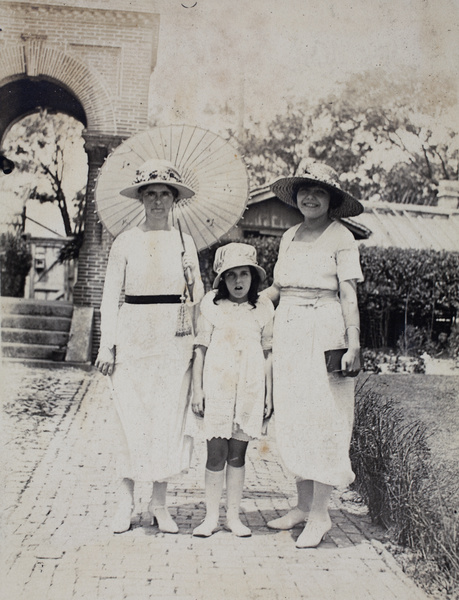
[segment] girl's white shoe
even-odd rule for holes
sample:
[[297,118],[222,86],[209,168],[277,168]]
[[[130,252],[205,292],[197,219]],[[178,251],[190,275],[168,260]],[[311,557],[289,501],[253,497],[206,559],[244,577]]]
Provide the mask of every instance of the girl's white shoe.
[[160,531],[166,533],[176,534],[179,530],[177,525],[169,513],[165,506],[153,506],[151,503],[148,508],[151,518],[151,525],[157,525]]
[[231,532],[238,537],[249,537],[252,535],[251,530],[242,523],[240,519],[234,518],[235,519],[230,519],[226,521],[225,528]]
[[298,538],[296,544],[296,548],[313,548],[318,546],[327,532],[331,529],[332,524],[329,516],[328,519],[322,520],[316,519],[309,519],[303,531]]
[[297,525],[305,522],[308,515],[308,512],[303,511],[297,507],[294,507],[281,517],[270,521],[266,524],[269,528],[279,530],[287,530],[291,529]]
[[218,530],[218,523],[210,520],[205,519],[202,523],[194,529],[192,535],[195,537],[202,537],[206,538],[209,537]]

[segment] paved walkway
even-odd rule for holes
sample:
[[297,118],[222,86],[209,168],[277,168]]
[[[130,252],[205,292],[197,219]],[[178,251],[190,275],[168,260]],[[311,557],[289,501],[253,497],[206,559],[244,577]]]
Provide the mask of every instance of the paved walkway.
[[258,444],[252,444],[248,452],[247,483],[242,506],[243,519],[253,530],[252,538],[239,539],[223,529],[208,539],[192,538],[191,531],[204,517],[203,467],[205,460],[204,443],[198,441],[190,472],[170,487],[169,506],[181,529],[178,535],[163,534],[149,524],[146,512],[150,491],[149,486],[138,486],[136,492],[136,513],[131,531],[115,536],[110,532],[110,520],[115,507],[115,424],[105,380],[99,374],[82,372],[75,369],[52,370],[5,364],[3,378],[4,415],[3,432],[6,436],[2,468],[5,474],[2,562],[6,571],[1,578],[1,597],[7,600],[145,600],[149,599],[202,600],[295,600],[299,599],[326,600],[424,600],[427,596],[409,580],[377,539],[379,530],[372,527],[367,516],[353,503],[334,497],[331,513],[334,526],[318,549],[297,550],[293,544],[301,529],[285,532],[273,532],[266,527],[266,521],[284,512],[294,498],[294,483],[279,466],[272,432]]

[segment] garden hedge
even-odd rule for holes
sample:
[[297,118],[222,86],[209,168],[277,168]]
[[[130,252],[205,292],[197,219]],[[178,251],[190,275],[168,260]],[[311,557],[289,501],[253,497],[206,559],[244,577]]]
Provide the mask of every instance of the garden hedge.
[[[459,253],[393,248],[368,247],[360,245],[361,263],[365,281],[358,286],[358,298],[362,321],[362,345],[369,348],[396,347],[397,341],[409,325],[421,327],[426,333],[427,340],[436,337],[441,330],[449,333],[459,306]],[[274,266],[277,256],[280,238],[273,236],[255,236],[242,240],[256,247],[260,264],[264,267],[268,275],[266,285],[270,285]],[[217,246],[200,252],[201,268],[206,288],[210,289],[214,276],[212,269],[213,259]]]

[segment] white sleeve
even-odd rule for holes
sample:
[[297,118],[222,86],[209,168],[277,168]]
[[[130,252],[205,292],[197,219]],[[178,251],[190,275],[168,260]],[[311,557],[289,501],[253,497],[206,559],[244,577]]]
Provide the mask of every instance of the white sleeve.
[[362,283],[364,279],[360,263],[360,255],[358,245],[351,232],[344,230],[341,235],[336,253],[337,275],[339,282],[350,280],[355,280]]
[[[193,304],[198,304],[204,296],[204,288],[203,283],[201,277],[198,254],[196,247],[193,240],[191,236],[184,234],[184,242],[186,251],[191,257],[193,261],[192,271],[194,283],[193,292]],[[187,303],[190,303],[189,298]]]
[[113,243],[110,251],[105,278],[104,287],[101,305],[101,335],[100,346],[103,347],[113,348],[116,343],[116,334],[120,295],[124,284],[126,264],[126,257],[123,248],[122,240],[118,237]]
[[195,346],[201,345],[207,347],[209,346],[211,340],[212,334],[214,327],[206,317],[201,313],[198,318],[197,329],[197,333],[194,342]]
[[283,256],[287,249],[290,243],[293,239],[296,232],[300,225],[299,224],[287,230],[282,236],[279,247],[277,260],[274,267],[273,274],[273,283],[278,286],[281,287],[279,283],[278,284],[279,271],[281,267]]

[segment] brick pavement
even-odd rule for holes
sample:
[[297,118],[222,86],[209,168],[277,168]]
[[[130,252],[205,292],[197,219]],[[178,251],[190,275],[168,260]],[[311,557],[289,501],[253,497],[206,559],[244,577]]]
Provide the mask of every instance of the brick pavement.
[[257,444],[252,444],[248,453],[246,488],[242,505],[243,519],[252,529],[253,537],[240,539],[223,530],[208,539],[192,538],[191,531],[204,517],[203,465],[205,461],[205,448],[201,439],[197,442],[191,470],[169,487],[169,506],[180,527],[179,535],[163,534],[149,524],[147,514],[150,486],[141,484],[136,490],[136,511],[131,531],[115,536],[110,531],[111,517],[115,508],[115,477],[116,425],[105,380],[98,374],[67,370],[38,370],[17,366],[13,369],[7,368],[9,402],[16,389],[27,387],[31,374],[47,385],[41,386],[62,399],[62,407],[34,431],[20,426],[16,415],[4,417],[3,429],[7,436],[8,458],[2,468],[11,476],[5,479],[2,562],[5,572],[1,579],[4,600],[145,600],[149,599],[218,600],[233,598],[244,600],[334,600],[424,600],[426,595],[409,580],[377,539],[378,531],[355,505],[334,496],[331,511],[334,526],[318,549],[295,549],[294,541],[301,531],[273,532],[266,527],[267,521],[283,512],[294,498],[294,483],[283,471],[278,461],[272,432]]

